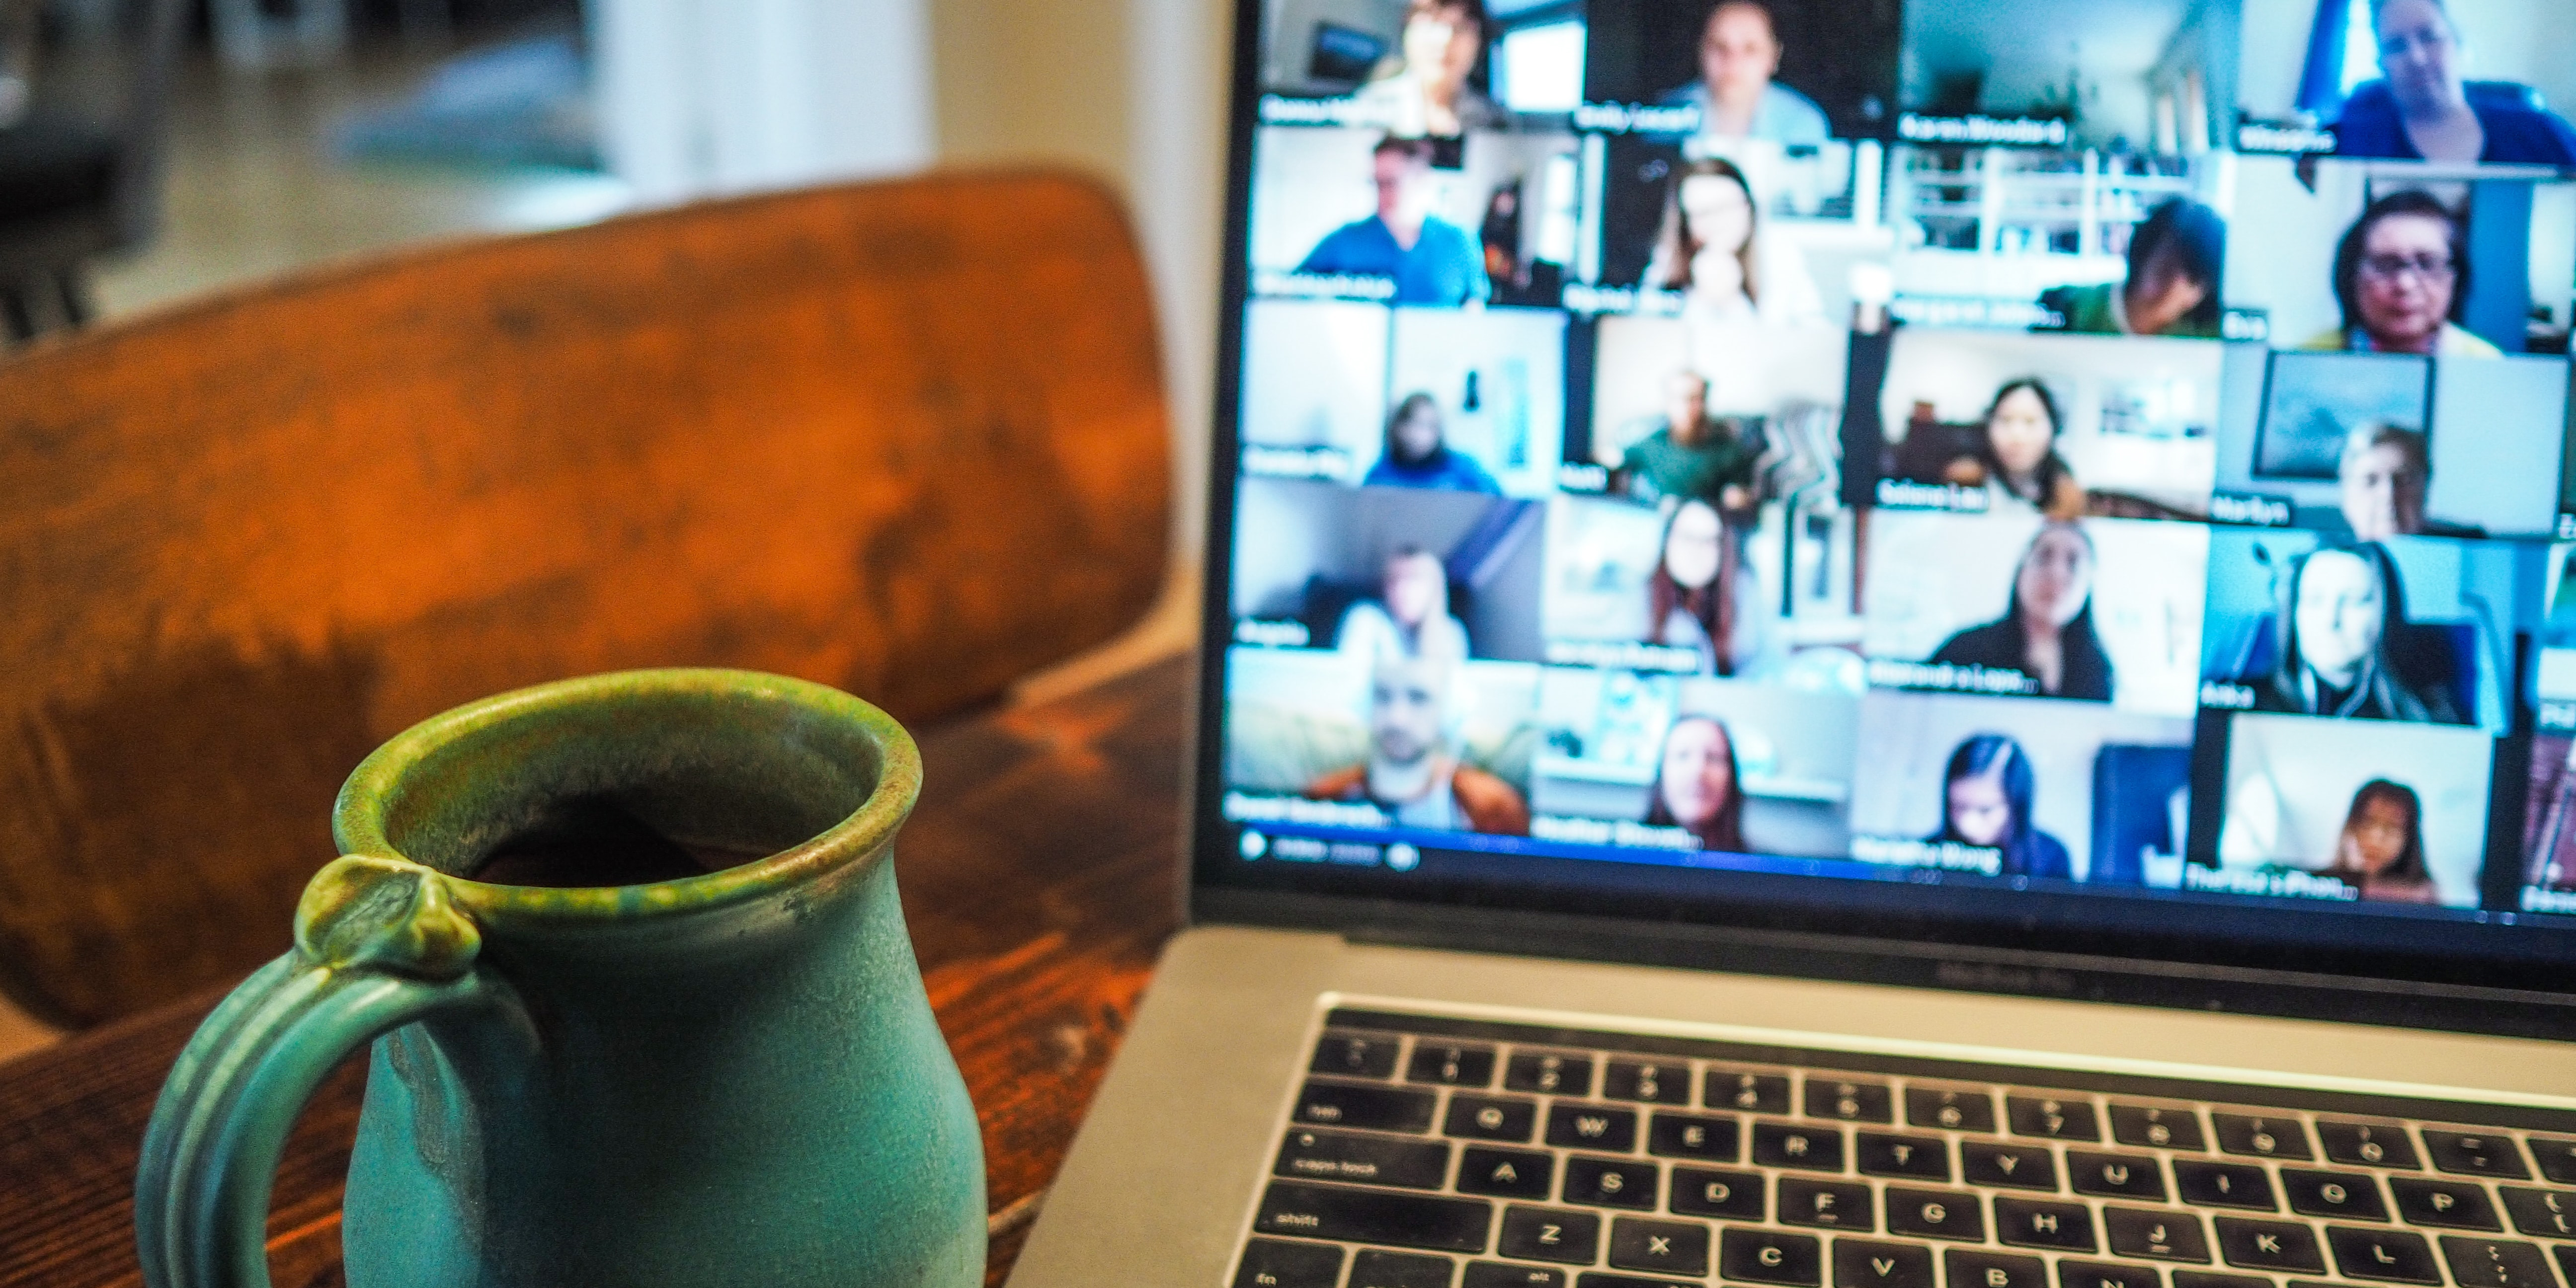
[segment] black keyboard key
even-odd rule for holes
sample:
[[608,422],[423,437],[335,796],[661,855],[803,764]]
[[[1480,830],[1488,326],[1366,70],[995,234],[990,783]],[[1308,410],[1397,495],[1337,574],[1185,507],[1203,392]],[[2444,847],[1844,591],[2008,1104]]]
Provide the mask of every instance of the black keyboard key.
[[2534,1135],[2526,1139],[2543,1178],[2564,1185],[2576,1185],[2576,1139],[2549,1137]]
[[2275,1288],[2275,1281],[2263,1278],[2213,1272],[2176,1269],[2171,1274],[2173,1288]]
[[2388,1183],[2401,1220],[2409,1224],[2471,1230],[2501,1230],[2501,1226],[2483,1187],[2473,1182],[2451,1182],[2395,1176]]
[[2576,1245],[2551,1245],[2550,1250],[2553,1257],[2558,1263],[2561,1274],[2568,1283],[2576,1283]]
[[2058,1262],[2058,1288],[2163,1288],[2163,1275],[2157,1267],[2143,1265],[2090,1261],[2069,1258]]
[[1497,1053],[1491,1047],[1417,1041],[1407,1068],[1407,1081],[1465,1087],[1483,1088],[1492,1085]]
[[2540,1248],[2530,1243],[2446,1235],[2440,1238],[2444,1260],[2448,1263],[2455,1282],[2463,1288],[2558,1288]]
[[1294,1116],[1298,1123],[1414,1133],[1427,1132],[1431,1126],[1437,1095],[1427,1091],[1360,1085],[1308,1082],[1301,1090]]
[[1906,1124],[1950,1131],[1994,1131],[1994,1093],[1981,1087],[1906,1087]]
[[2266,1117],[2214,1112],[2211,1116],[2219,1148],[2226,1153],[2269,1158],[2307,1160],[2313,1157],[2308,1145],[2304,1127],[2297,1119],[2288,1117]]
[[1752,1162],[1765,1166],[1836,1172],[1842,1171],[1844,1162],[1844,1138],[1841,1128],[1758,1122],[1751,1129]]
[[1602,1218],[1595,1214],[1570,1210],[1516,1206],[1506,1207],[1496,1247],[1498,1256],[1589,1266],[1597,1257]]
[[2576,1192],[2506,1186],[2499,1188],[2502,1200],[2515,1228],[2524,1234],[2563,1239],[2576,1239]]
[[1734,1118],[1666,1113],[1656,1113],[1651,1119],[1647,1150],[1656,1155],[1712,1161],[1733,1162],[1739,1159],[1741,1150],[1740,1125]]
[[1443,1133],[1452,1136],[1511,1142],[1528,1142],[1535,1128],[1538,1103],[1528,1100],[1455,1094],[1451,1098],[1443,1123]]
[[1512,1056],[1506,1068],[1505,1089],[1517,1092],[1587,1097],[1591,1092],[1594,1062],[1589,1056],[1558,1053],[1522,1051]]
[[1805,1116],[1851,1122],[1892,1123],[1892,1095],[1888,1084],[1874,1081],[1838,1078],[1810,1072],[1805,1079]]
[[1920,1245],[1891,1243],[1838,1237],[1833,1244],[1831,1288],[1937,1288],[1931,1249]]
[[1546,1131],[1546,1143],[1553,1146],[1609,1152],[1629,1152],[1635,1148],[1638,1118],[1633,1110],[1560,1103],[1551,1106]]
[[1488,1262],[1472,1262],[1466,1265],[1459,1288],[1569,1288],[1568,1272],[1552,1268]]
[[1699,1282],[1662,1278],[1649,1278],[1622,1273],[1586,1272],[1579,1277],[1578,1288],[1704,1288]]
[[2531,1174],[2513,1140],[2507,1134],[2491,1132],[2461,1132],[2423,1128],[2421,1132],[2426,1152],[2435,1168],[2448,1173],[2528,1180]]
[[1336,1246],[1256,1238],[1248,1241],[1238,1262],[1232,1288],[1336,1288],[1342,1267],[1343,1250]]
[[2008,1254],[1975,1252],[1953,1249],[1944,1253],[1949,1288],[2049,1288],[2045,1264],[2037,1258]]
[[2253,1165],[2198,1162],[2178,1159],[2173,1162],[2174,1181],[2181,1201],[2195,1205],[2239,1208],[2269,1211],[2276,1208],[2271,1182],[2264,1169]]
[[2088,1252],[2097,1249],[2090,1210],[2082,1204],[2002,1197],[1992,1199],[1998,1240],[2008,1245]]
[[1790,1286],[1794,1288],[1816,1288],[1821,1282],[1821,1244],[1814,1237],[1769,1230],[1729,1226],[1723,1229],[1720,1241],[1719,1274],[1726,1280]]
[[2194,1151],[2207,1149],[2197,1112],[2186,1107],[2115,1103],[2108,1106],[2113,1140],[2124,1145]]
[[1255,1219],[1255,1230],[1261,1233],[1465,1252],[1482,1252],[1492,1220],[1492,1204],[1482,1201],[1279,1181],[1268,1186]]
[[1291,1129],[1273,1167],[1277,1176],[1434,1190],[1440,1189],[1447,1179],[1450,1148],[1446,1143],[1408,1141],[1335,1132]]
[[1760,1174],[1717,1169],[1675,1167],[1671,1176],[1670,1210],[1677,1213],[1749,1222],[1763,1221],[1766,1211],[1765,1180]]
[[1602,1093],[1605,1098],[1656,1103],[1688,1104],[1691,1096],[1691,1081],[1687,1065],[1678,1063],[1647,1062],[1615,1059],[1608,1062],[1604,1075]]
[[1856,1168],[1863,1174],[1924,1179],[1946,1182],[1952,1178],[1946,1143],[1937,1137],[1918,1137],[1863,1131],[1855,1135]]
[[1967,1191],[1931,1190],[1889,1186],[1883,1198],[1890,1233],[1971,1242],[1982,1242],[1986,1234],[1979,1197]]
[[1970,1184],[2054,1191],[2058,1185],[2053,1153],[2048,1147],[1969,1141],[1963,1141],[1959,1146],[1963,1177]]
[[2414,1147],[2404,1127],[2399,1123],[2380,1121],[2320,1119],[2315,1126],[2327,1160],[2340,1164],[2414,1170],[2420,1166]]
[[1789,1080],[1785,1075],[1745,1070],[1711,1068],[1705,1076],[1702,1103],[1705,1107],[1734,1109],[1743,1112],[1782,1115],[1791,1113]]
[[2087,1100],[2026,1095],[2008,1095],[2007,1100],[2007,1118],[2012,1132],[2017,1135],[2066,1140],[2099,1141],[2100,1131],[2093,1107]]
[[2422,1237],[2406,1231],[2327,1227],[2327,1238],[2341,1273],[2347,1278],[2383,1282],[2426,1284],[2441,1284],[2441,1275],[2430,1248]]
[[1911,1126],[1973,1132],[1992,1133],[1997,1125],[1992,1094],[1982,1089],[1968,1089],[1910,1086],[1905,1093],[1907,1121]]
[[1658,1170],[1654,1164],[1580,1157],[1567,1158],[1561,1199],[1566,1202],[1642,1210],[1653,1210],[1658,1200]]
[[1782,1223],[1809,1227],[1842,1228],[1871,1233],[1876,1228],[1870,1187],[1862,1183],[1822,1181],[1783,1177],[1777,1183],[1777,1215]]
[[1710,1229],[1699,1222],[1674,1222],[1622,1217],[1613,1222],[1607,1259],[1613,1268],[1697,1278],[1706,1276],[1710,1258]]
[[1348,1288],[1451,1288],[1456,1265],[1448,1258],[1362,1249],[1354,1255]]
[[2294,1273],[2324,1273],[2323,1255],[2311,1227],[2301,1224],[2221,1216],[2213,1219],[2217,1244],[2224,1260],[2230,1265],[2249,1270]]
[[1392,1077],[1397,1061],[1399,1040],[1393,1035],[1357,1033],[1327,1033],[1320,1040],[1309,1071],[1313,1073],[1356,1078],[1383,1079]]
[[2150,1156],[2112,1154],[2070,1149],[2066,1155],[2066,1169],[2071,1188],[2077,1193],[2094,1196],[2128,1198],[2160,1202],[2166,1199],[2164,1178],[2156,1159]]
[[1465,1193],[1510,1197],[1545,1199],[1550,1195],[1554,1178],[1554,1157],[1544,1152],[1469,1147],[1462,1150],[1456,1188]]
[[2373,1178],[2366,1174],[2310,1170],[2284,1167],[2279,1171],[2281,1186],[2292,1212],[2307,1216],[2374,1221],[2387,1221],[2389,1213]]
[[2102,1213],[2105,1232],[2112,1255],[2205,1263],[2210,1258],[2201,1220],[2195,1213],[2171,1209],[2137,1209],[2107,1206]]

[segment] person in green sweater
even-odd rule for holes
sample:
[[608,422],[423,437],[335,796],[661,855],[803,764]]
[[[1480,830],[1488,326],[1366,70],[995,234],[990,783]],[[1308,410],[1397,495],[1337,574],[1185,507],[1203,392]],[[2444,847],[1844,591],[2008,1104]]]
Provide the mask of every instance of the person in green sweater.
[[1709,386],[1706,378],[1685,369],[1674,373],[1667,385],[1667,403],[1652,430],[1634,438],[1616,458],[1603,460],[1612,467],[1610,491],[1653,502],[1665,499],[1704,501],[1731,519],[1746,516],[1760,503],[1754,477],[1763,449],[1757,429],[1736,419],[1711,417],[1707,409]]
[[2221,334],[2221,301],[2226,235],[2225,219],[2209,207],[2177,196],[2157,206],[2131,233],[2125,282],[2051,288],[2040,296],[2040,303],[2060,320],[2037,329],[2094,334],[2218,338]]

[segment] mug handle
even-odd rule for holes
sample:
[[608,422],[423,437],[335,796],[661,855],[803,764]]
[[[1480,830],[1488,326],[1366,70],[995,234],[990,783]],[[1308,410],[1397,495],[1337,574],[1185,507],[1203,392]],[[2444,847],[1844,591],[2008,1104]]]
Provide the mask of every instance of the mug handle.
[[270,1288],[266,1243],[267,1211],[282,1147],[305,1102],[340,1059],[384,1033],[433,1015],[499,1008],[529,1030],[509,986],[474,965],[481,943],[480,929],[455,903],[441,874],[403,859],[345,855],[318,871],[299,900],[293,950],[257,971],[211,1013],[179,1057],[160,1095],[143,1144],[134,1197],[138,1253],[151,1288]]

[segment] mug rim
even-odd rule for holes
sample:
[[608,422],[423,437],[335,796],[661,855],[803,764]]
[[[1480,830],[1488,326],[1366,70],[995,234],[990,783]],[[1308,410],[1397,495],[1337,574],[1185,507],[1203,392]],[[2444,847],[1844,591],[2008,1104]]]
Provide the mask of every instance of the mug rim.
[[604,673],[538,684],[470,702],[420,721],[384,743],[359,763],[341,788],[332,813],[334,839],[343,854],[383,856],[429,868],[401,851],[387,835],[387,816],[404,776],[431,752],[488,727],[545,713],[641,696],[723,696],[780,702],[854,724],[877,749],[878,767],[874,788],[853,812],[809,839],[758,859],[699,875],[639,885],[588,887],[526,886],[485,882],[431,868],[476,920],[509,923],[620,923],[691,915],[733,906],[782,892],[882,854],[917,802],[923,774],[918,746],[904,726],[876,706],[831,686],[770,673],[728,668],[654,668]]

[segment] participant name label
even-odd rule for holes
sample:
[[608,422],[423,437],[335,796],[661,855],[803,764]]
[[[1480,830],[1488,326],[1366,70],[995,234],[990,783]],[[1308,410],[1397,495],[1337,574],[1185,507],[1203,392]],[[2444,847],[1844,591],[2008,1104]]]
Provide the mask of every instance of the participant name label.
[[1531,835],[1536,839],[1570,843],[1636,849],[1662,849],[1680,851],[1696,851],[1702,848],[1700,840],[1687,830],[1679,827],[1653,826],[1626,820],[1607,820],[1567,817],[1535,816],[1531,823]]
[[2237,151],[2250,154],[2297,155],[2334,152],[2338,140],[2330,130],[2306,125],[2249,122],[2240,123],[2237,132]]
[[1244,473],[1269,477],[1338,481],[1351,477],[1356,467],[1351,455],[1343,449],[1327,446],[1271,446],[1248,444],[1242,448],[1241,465]]
[[1936,868],[1995,876],[2001,872],[2001,852],[1993,847],[1980,847],[1952,841],[1935,842],[1916,839],[1858,835],[1852,839],[1851,856],[1861,861],[1893,865]]
[[2217,492],[2211,496],[2210,514],[2213,521],[2234,524],[2265,527],[2287,527],[2292,521],[2292,506],[2287,500],[2267,495]]
[[1580,104],[1573,113],[1573,123],[1576,129],[1604,133],[1696,134],[1702,127],[1702,110],[1695,104],[1664,106],[1606,102]]
[[2576,702],[2560,701],[2544,701],[2538,705],[2536,716],[2537,727],[2543,731],[2559,733],[2576,732]]
[[1973,297],[1907,296],[1898,297],[1890,306],[1896,319],[1912,326],[1990,328],[2026,330],[2063,324],[2058,314],[2030,301],[1995,300]]
[[1574,283],[1569,283],[1562,290],[1562,306],[1571,312],[1598,315],[1678,316],[1684,306],[1684,295],[1678,292]]
[[2183,888],[2195,891],[2271,897],[2289,897],[2354,901],[2359,897],[2358,891],[2340,880],[2303,872],[2268,872],[2213,869],[2189,863],[2183,870]]
[[1545,648],[1546,661],[1553,665],[1639,671],[1657,671],[1690,674],[1701,670],[1699,655],[1694,649],[1634,642],[1578,641],[1549,641]]
[[1303,622],[1291,620],[1270,620],[1246,619],[1236,622],[1234,637],[1237,643],[1261,647],[1284,648],[1303,648],[1311,642],[1311,632]]
[[1296,797],[1266,796],[1230,791],[1221,801],[1221,811],[1228,820],[1238,822],[1296,823],[1309,825],[1372,828],[1386,827],[1390,821],[1385,813],[1373,805],[1362,802],[1319,801]]
[[2256,704],[2256,694],[2252,688],[2237,684],[2212,681],[2204,681],[2200,688],[2199,702],[2202,707],[2215,709],[2240,711],[2253,710]]
[[2044,120],[2026,117],[2000,118],[1977,115],[1958,117],[1938,117],[1907,113],[1900,116],[1898,130],[1900,137],[1908,142],[2021,146],[2065,147],[2072,134],[2065,120]]
[[1602,493],[1608,490],[1610,483],[1610,469],[1595,463],[1567,463],[1559,466],[1556,483],[1561,490],[1572,492]]
[[1925,483],[1908,480],[1882,478],[1876,485],[1876,502],[1883,507],[1943,510],[1966,513],[1984,513],[1990,508],[1991,498],[1986,490],[1945,483]]
[[2526,888],[2520,894],[2520,906],[2522,911],[2543,913],[2576,914],[2576,891],[2563,891],[2534,888]]
[[1390,278],[1372,276],[1310,274],[1265,270],[1254,274],[1253,288],[1256,295],[1289,298],[1334,298],[1379,301],[1393,300],[1396,283]]
[[1873,659],[1867,663],[1868,682],[1875,687],[1934,690],[1994,695],[2037,695],[2041,690],[2037,680],[2018,670],[1980,666]]

